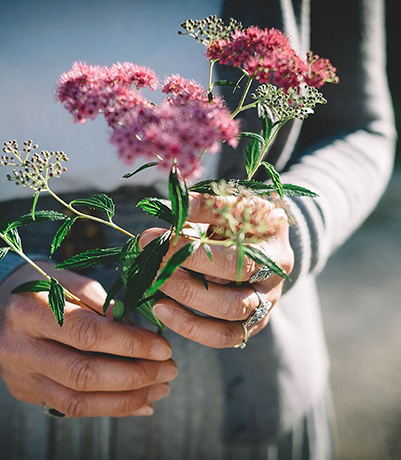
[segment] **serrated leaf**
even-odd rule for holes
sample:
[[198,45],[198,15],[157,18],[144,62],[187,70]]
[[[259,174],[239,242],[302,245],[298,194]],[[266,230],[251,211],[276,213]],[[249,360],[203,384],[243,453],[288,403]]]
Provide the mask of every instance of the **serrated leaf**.
[[35,216],[36,208],[38,200],[40,193],[40,191],[36,191],[33,197],[33,199],[31,209],[31,215],[33,220],[35,220]]
[[262,162],[262,164],[265,168],[265,169],[278,193],[281,198],[283,198],[283,185],[281,181],[279,173],[276,171],[272,164],[271,164],[267,162]]
[[51,286],[51,282],[47,280],[36,280],[34,281],[30,281],[22,284],[14,288],[11,292],[14,294],[20,293],[37,292],[46,292],[50,291]]
[[10,243],[17,248],[17,249],[22,251],[22,249],[21,240],[18,232],[16,228],[9,228],[11,224],[9,220],[6,216],[0,216],[0,232],[5,240]]
[[169,196],[172,204],[173,226],[175,229],[175,235],[174,242],[176,242],[188,216],[189,204],[189,199],[188,190],[184,180],[177,166],[173,165],[170,173],[168,185],[169,191]]
[[103,305],[103,313],[105,314],[110,304],[111,300],[115,299],[115,297],[118,293],[124,286],[124,284],[121,278],[122,277],[119,277],[108,290],[106,298]]
[[11,230],[20,226],[25,226],[34,223],[39,223],[44,222],[65,220],[67,217],[66,215],[57,211],[51,210],[42,210],[40,211],[36,211],[33,216],[31,213],[22,216],[18,218],[14,221],[9,224],[5,232],[9,232]]
[[[116,264],[117,268],[122,264],[127,267],[127,259],[129,258],[133,260],[136,257],[141,253],[141,251],[138,243],[139,239],[139,235],[136,235],[135,237],[129,238],[123,247],[119,258]],[[131,265],[130,263],[129,266]]]
[[117,321],[121,321],[122,318],[123,320],[124,314],[124,304],[123,302],[119,300],[115,300],[112,311],[114,319]]
[[129,178],[143,170],[148,168],[150,167],[157,166],[158,164],[158,162],[152,162],[145,164],[140,167],[133,172],[127,173],[121,177],[126,179]]
[[199,248],[200,242],[199,240],[194,240],[181,248],[169,258],[161,271],[157,279],[148,290],[148,295],[153,295],[185,260]]
[[82,269],[91,268],[99,265],[110,264],[115,264],[119,259],[121,253],[122,247],[114,247],[116,248],[96,249],[92,249],[76,255],[60,263],[53,268],[58,269]]
[[252,137],[249,143],[245,146],[244,150],[245,164],[247,174],[250,175],[254,170],[257,164],[259,157],[262,145],[259,139]]
[[264,146],[265,140],[260,134],[252,132],[241,132],[239,136],[241,138],[249,138],[254,139],[258,141]]
[[[270,195],[277,190],[272,185],[268,185],[262,182],[253,180],[230,179],[226,181],[234,191],[235,196],[235,189],[244,188],[252,190],[256,195]],[[207,193],[213,195],[215,195],[212,184],[220,181],[215,179],[205,180],[193,185],[188,190],[200,193]]]
[[314,198],[319,197],[319,195],[305,188],[296,185],[290,184],[283,184],[283,191],[284,195],[289,196],[306,197],[310,197]]
[[50,288],[48,298],[50,306],[54,314],[59,325],[62,326],[63,322],[64,311],[65,305],[65,293],[63,288],[55,278],[51,278]]
[[275,273],[289,281],[291,281],[291,279],[281,267],[273,261],[263,252],[257,248],[253,246],[247,245],[243,245],[245,255],[253,260],[258,264],[262,266],[266,266]]
[[101,193],[93,195],[88,198],[71,200],[70,205],[82,205],[92,209],[100,210],[104,212],[110,221],[111,221],[115,213],[115,208],[114,203],[111,198],[105,194]]
[[50,255],[53,255],[55,251],[59,248],[62,242],[75,222],[78,218],[79,217],[72,217],[74,218],[67,217],[66,219],[57,231],[52,241],[50,251]]
[[162,260],[169,248],[170,243],[171,231],[167,231],[162,235],[150,242],[134,260],[129,270],[127,278],[126,300],[125,307],[125,314],[129,314],[136,306],[138,300],[142,298],[144,294],[152,284],[160,267]]
[[174,224],[174,218],[172,212],[171,206],[171,202],[167,200],[155,198],[144,198],[136,205],[149,214],[159,219],[161,219],[172,225]]
[[8,247],[1,247],[0,250],[0,261],[5,257],[8,252],[10,248]]

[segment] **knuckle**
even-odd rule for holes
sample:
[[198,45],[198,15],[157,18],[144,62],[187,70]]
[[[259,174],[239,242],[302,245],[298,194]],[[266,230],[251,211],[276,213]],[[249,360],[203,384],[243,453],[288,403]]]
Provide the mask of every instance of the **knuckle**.
[[67,398],[63,407],[67,408],[63,412],[67,415],[73,418],[80,418],[84,417],[87,413],[87,398],[82,394],[78,393],[74,393]]
[[92,315],[86,314],[81,316],[71,323],[70,334],[73,343],[78,349],[83,350],[93,350],[99,342],[100,338],[100,332],[99,325],[97,319]]
[[189,316],[185,315],[181,320],[181,324],[180,325],[182,333],[182,335],[190,339],[195,340],[196,340],[197,334],[197,330],[195,325],[195,321]]
[[180,282],[178,283],[170,283],[171,286],[175,285],[174,286],[173,298],[179,299],[179,300],[188,305],[193,305],[196,298],[196,290],[194,286],[190,283],[186,282]]
[[97,381],[95,373],[93,364],[91,360],[79,358],[72,365],[70,371],[70,377],[72,388],[78,391],[89,391],[93,387],[93,383]]

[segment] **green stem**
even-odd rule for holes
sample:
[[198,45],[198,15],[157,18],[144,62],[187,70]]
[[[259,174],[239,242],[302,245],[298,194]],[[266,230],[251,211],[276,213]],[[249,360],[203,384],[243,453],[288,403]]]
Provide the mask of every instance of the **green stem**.
[[[248,80],[244,89],[244,91],[239,102],[238,106],[234,111],[231,116],[231,118],[235,118],[236,115],[242,111],[246,109],[243,107],[244,102],[248,93],[253,80],[249,77],[248,76]],[[244,107],[249,107],[247,106],[246,106]]]
[[[0,237],[4,240],[11,250],[15,252],[31,266],[36,270],[44,277],[49,281],[51,281],[51,276],[47,274],[44,270],[31,259],[22,251],[11,242],[3,235],[0,232]],[[85,308],[89,309],[96,314],[100,316],[104,316],[96,310],[87,304],[78,297],[69,291],[68,289],[61,285],[62,286],[66,296],[67,297]]]
[[251,180],[261,165],[263,161],[265,156],[269,149],[278,132],[281,128],[286,122],[287,121],[285,121],[275,124],[270,134],[268,139],[265,143],[259,155],[257,162],[256,162],[254,167],[250,173],[248,175],[247,180]]
[[94,221],[108,226],[112,228],[121,232],[130,237],[134,237],[134,235],[119,226],[115,224],[111,221],[107,221],[103,219],[80,212],[68,203],[66,202],[56,194],[46,185],[46,191],[57,201],[61,204],[79,217]]

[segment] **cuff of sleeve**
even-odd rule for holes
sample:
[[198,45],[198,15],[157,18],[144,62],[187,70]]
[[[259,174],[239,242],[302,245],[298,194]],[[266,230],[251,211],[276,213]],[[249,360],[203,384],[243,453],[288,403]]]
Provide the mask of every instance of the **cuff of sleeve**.
[[[27,262],[17,254],[13,252],[9,251],[9,253],[5,257],[0,263],[0,284],[13,272],[22,265],[23,265]],[[29,255],[30,259],[41,260],[48,260],[48,258],[42,255]]]

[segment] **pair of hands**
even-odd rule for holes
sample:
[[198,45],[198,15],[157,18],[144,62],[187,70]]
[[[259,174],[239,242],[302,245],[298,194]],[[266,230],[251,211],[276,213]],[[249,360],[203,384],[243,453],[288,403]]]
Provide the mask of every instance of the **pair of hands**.
[[[149,330],[137,327],[128,321],[118,324],[109,318],[99,316],[70,302],[66,304],[63,328],[59,328],[48,305],[46,293],[12,295],[10,290],[23,282],[37,278],[36,272],[29,266],[22,266],[7,278],[0,287],[0,354],[1,374],[10,392],[15,398],[39,405],[46,404],[71,417],[149,415],[153,413],[153,403],[169,394],[169,382],[177,376],[177,367],[171,357],[171,348],[166,339]],[[213,264],[200,249],[186,261],[185,267],[203,274],[210,280],[207,291],[200,281],[193,278],[184,269],[178,269],[161,289],[169,297],[158,301],[154,308],[155,313],[167,327],[187,338],[207,346],[216,348],[233,347],[242,342],[244,334],[241,322],[247,319],[260,302],[253,288],[257,289],[263,298],[275,304],[281,295],[282,279],[275,275],[262,283],[234,285],[229,282],[236,280],[236,258],[234,249],[218,246],[213,249]],[[256,198],[248,205],[266,208],[265,218],[275,222],[274,230],[261,247],[289,273],[293,264],[293,256],[288,237],[288,227],[283,210],[273,208],[265,201]],[[105,294],[101,285],[90,279],[68,271],[58,271],[55,277],[72,292],[101,313]],[[203,195],[193,194],[191,198],[189,221],[214,225],[217,217],[205,203]],[[246,260],[241,280],[246,281],[259,269],[252,260]],[[163,229],[149,229],[142,234],[140,244],[144,246],[161,233]],[[268,316],[250,329],[249,336],[258,333],[268,323]],[[169,251],[168,257],[185,242],[179,242]],[[51,274],[51,265],[47,262],[41,265]],[[230,197],[216,197],[215,200],[230,200]],[[194,310],[206,315],[197,315]]]

